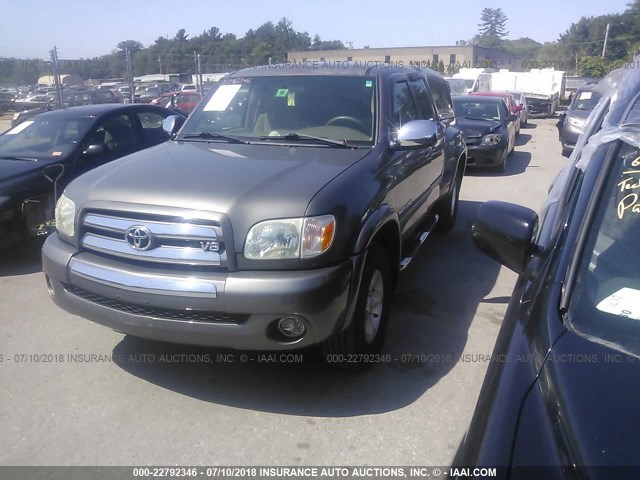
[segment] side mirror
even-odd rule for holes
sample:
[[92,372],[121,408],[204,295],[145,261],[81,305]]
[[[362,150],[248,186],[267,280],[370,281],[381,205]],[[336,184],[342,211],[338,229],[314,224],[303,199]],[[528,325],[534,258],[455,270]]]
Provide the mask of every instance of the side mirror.
[[538,215],[533,210],[514,204],[497,201],[490,201],[482,204],[478,210],[473,221],[471,230],[474,244],[483,252],[519,274],[524,271],[531,255],[535,252],[536,248],[533,241],[538,225]]
[[163,130],[173,137],[182,126],[185,122],[185,118],[179,115],[170,115],[163,120],[162,126]]
[[433,146],[437,141],[437,137],[438,127],[436,122],[432,120],[414,120],[406,123],[397,133],[397,138],[392,143],[392,147],[401,149],[410,148],[421,148]]
[[523,105],[519,104],[515,106],[515,111],[517,112],[521,112],[523,109]]
[[83,153],[83,155],[91,157],[95,157],[103,155],[108,152],[104,144],[92,144],[87,147],[82,153]]

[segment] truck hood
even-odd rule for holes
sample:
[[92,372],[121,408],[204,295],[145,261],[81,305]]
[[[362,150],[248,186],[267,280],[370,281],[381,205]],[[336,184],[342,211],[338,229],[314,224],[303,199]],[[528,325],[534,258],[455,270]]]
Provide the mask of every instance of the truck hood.
[[331,180],[371,151],[367,149],[344,149],[325,147],[262,145],[240,145],[203,141],[182,142],[171,141],[119,159],[89,172],[70,184],[65,193],[80,207],[134,210],[150,206],[149,211],[179,209],[221,213],[227,215],[232,222],[235,232],[250,228],[253,224],[264,219],[303,216],[311,199]]

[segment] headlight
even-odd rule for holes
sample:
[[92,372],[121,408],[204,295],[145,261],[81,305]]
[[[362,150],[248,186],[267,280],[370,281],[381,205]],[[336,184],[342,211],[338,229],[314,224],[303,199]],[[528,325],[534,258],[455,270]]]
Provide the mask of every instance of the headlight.
[[246,238],[244,249],[244,258],[257,260],[272,259],[286,259],[307,258],[319,255],[327,251],[331,246],[335,232],[335,219],[332,214],[315,217],[270,220],[258,223],[251,228]]
[[580,128],[584,127],[585,121],[585,120],[577,118],[569,117],[568,119],[568,123],[573,126],[579,128]]
[[488,134],[483,137],[482,141],[482,145],[494,145],[500,142],[501,138],[501,134]]
[[62,194],[56,205],[55,212],[56,229],[62,234],[68,237],[74,237],[75,203],[63,194]]

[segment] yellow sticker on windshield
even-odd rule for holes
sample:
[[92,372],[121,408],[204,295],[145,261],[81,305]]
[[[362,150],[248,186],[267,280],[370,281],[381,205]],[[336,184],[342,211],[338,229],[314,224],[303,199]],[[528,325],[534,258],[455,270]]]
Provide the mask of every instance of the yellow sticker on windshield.
[[278,89],[276,93],[276,97],[286,97],[288,93],[288,89]]
[[296,106],[295,105],[295,92],[289,92],[287,95],[287,106],[292,107]]

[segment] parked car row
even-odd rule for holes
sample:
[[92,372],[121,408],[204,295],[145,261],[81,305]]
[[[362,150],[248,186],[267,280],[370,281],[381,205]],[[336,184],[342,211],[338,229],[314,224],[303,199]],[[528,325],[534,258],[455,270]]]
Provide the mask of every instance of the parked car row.
[[[62,102],[63,108],[88,105],[115,103],[123,103],[121,95],[117,92],[113,90],[89,89],[84,90],[75,89],[62,91]],[[55,95],[49,94],[26,98],[24,101],[17,102],[19,111],[14,114],[12,118],[11,125],[13,127],[38,114],[48,111],[60,108],[58,99]]]

